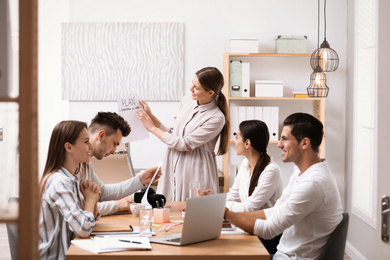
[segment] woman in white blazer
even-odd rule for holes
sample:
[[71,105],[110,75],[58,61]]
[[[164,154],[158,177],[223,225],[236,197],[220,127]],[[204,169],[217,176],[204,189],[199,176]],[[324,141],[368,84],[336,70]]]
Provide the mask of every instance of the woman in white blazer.
[[184,96],[181,102],[178,114],[175,118],[173,127],[169,128],[163,125],[152,113],[146,102],[142,101],[140,102],[145,110],[138,111],[137,115],[148,131],[152,133],[168,146],[162,168],[162,172],[157,189],[157,193],[164,194],[168,201],[185,201],[189,196],[189,182],[200,182],[200,190],[206,190],[210,189],[212,194],[218,193],[218,176],[215,151],[215,146],[219,136],[220,138],[218,153],[219,156],[227,152],[229,128],[230,125],[226,99],[222,91],[224,83],[223,75],[217,68],[211,67],[206,67],[196,72],[190,89],[191,95]]
[[227,195],[227,199],[226,206],[229,210],[237,212],[249,212],[267,208],[273,207],[281,195],[283,190],[283,186],[280,167],[271,159],[266,150],[269,142],[269,133],[267,125],[263,122],[259,120],[250,120],[241,122],[235,134],[236,151],[237,155],[243,155],[246,157],[241,164],[240,168],[234,182]]

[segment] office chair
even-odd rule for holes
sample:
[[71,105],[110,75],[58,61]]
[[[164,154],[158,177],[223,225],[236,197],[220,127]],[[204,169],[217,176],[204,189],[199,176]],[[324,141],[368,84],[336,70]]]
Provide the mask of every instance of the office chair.
[[330,235],[317,260],[330,260],[328,259],[337,260],[344,260],[344,256],[347,234],[349,221],[349,217],[348,213],[343,213],[343,218],[339,225],[336,228]]
[[121,145],[115,153],[115,155],[111,155],[107,157],[102,160],[98,160],[92,156],[91,160],[94,170],[101,182],[105,184],[118,183],[126,180],[130,178],[135,176],[135,170],[134,170],[130,154],[130,149],[129,144],[124,144],[126,145],[121,144]]
[[[6,223],[7,232],[9,245],[11,257],[12,260],[14,260],[18,259],[17,253],[18,251],[18,227],[17,223]],[[10,198],[9,199],[9,203],[14,202],[18,202],[19,198],[17,197],[12,197]]]

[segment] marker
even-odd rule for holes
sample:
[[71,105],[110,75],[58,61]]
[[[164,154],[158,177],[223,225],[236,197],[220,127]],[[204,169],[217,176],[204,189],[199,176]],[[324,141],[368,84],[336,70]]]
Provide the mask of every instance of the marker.
[[142,242],[136,241],[125,240],[119,239],[120,242],[124,242],[138,244],[142,244]]

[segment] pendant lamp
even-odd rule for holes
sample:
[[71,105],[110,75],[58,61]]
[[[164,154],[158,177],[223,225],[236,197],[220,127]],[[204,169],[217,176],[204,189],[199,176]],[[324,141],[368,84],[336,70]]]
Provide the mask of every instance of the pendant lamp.
[[[337,52],[331,48],[330,49],[330,45],[326,39],[326,0],[324,0],[324,40],[319,48],[317,49],[312,53],[310,63],[312,68],[314,69],[318,66],[322,67],[323,72],[332,72],[337,70],[339,63],[339,58]],[[319,32],[319,22],[318,24],[318,34]],[[318,10],[319,8],[319,0],[318,2]],[[319,9],[318,11],[318,17],[319,15]]]
[[307,92],[309,97],[327,97],[328,95],[329,89],[327,85],[326,84],[326,74],[325,74],[320,66],[317,66],[314,70],[310,77],[310,84],[307,88]]

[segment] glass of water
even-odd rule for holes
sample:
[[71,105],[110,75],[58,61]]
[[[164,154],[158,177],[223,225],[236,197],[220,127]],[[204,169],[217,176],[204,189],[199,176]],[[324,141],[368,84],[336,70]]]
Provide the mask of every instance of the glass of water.
[[189,185],[189,198],[197,197],[200,196],[200,182],[190,182]]
[[151,237],[152,235],[152,209],[141,209],[139,212],[139,220],[140,232],[140,236],[144,236]]

